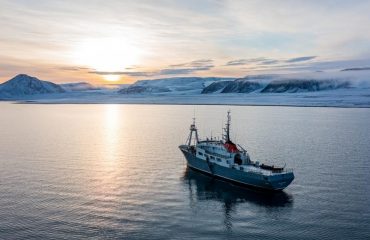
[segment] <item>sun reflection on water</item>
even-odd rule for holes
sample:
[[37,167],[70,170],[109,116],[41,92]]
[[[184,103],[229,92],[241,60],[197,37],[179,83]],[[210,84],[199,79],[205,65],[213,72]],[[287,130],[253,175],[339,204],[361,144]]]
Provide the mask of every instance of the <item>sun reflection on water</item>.
[[117,205],[122,186],[121,176],[122,170],[120,158],[120,152],[125,145],[119,143],[123,125],[120,105],[104,105],[100,112],[101,114],[101,127],[95,131],[97,131],[96,135],[100,137],[98,148],[94,150],[97,154],[91,169],[91,177],[90,188],[92,200],[94,203],[91,207],[96,211],[101,211],[108,214],[112,213]]
[[119,144],[121,130],[122,120],[120,114],[120,106],[118,105],[111,104],[105,106],[104,114],[103,129],[103,137],[102,141],[103,149],[103,159],[106,165],[111,165],[117,162],[119,154],[119,147],[124,147]]

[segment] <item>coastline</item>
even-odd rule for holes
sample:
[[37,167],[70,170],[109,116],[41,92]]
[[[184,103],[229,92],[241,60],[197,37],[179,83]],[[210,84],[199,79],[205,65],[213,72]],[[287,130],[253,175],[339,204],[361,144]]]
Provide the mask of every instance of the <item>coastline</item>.
[[109,91],[71,92],[56,94],[30,95],[14,98],[4,99],[0,99],[0,102],[11,102],[17,104],[145,104],[168,105],[219,105],[242,106],[273,106],[296,107],[325,107],[348,108],[370,108],[370,95],[367,89],[364,91],[335,91],[315,92],[295,93],[273,94],[180,94],[146,94],[124,95]]
[[129,105],[174,105],[185,106],[189,105],[210,106],[239,106],[262,107],[294,107],[315,108],[370,108],[370,105],[348,106],[350,105],[308,105],[278,104],[246,104],[239,103],[241,104],[231,103],[158,103],[146,102],[148,103],[142,102],[118,102],[120,103],[114,102],[49,102],[27,101],[2,101],[5,102],[10,102],[13,104],[23,104],[27,105],[28,104],[33,105],[31,104],[50,105],[93,105],[106,104]]

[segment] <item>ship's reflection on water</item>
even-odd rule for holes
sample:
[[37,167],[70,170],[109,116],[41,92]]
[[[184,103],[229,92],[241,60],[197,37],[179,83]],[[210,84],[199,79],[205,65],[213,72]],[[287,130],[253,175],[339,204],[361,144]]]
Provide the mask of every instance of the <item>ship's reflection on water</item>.
[[184,174],[183,181],[189,185],[189,190],[192,197],[194,196],[194,191],[196,191],[195,194],[197,200],[216,200],[221,201],[230,206],[243,202],[250,202],[258,205],[272,208],[275,207],[288,207],[292,205],[293,199],[291,195],[289,195],[283,191],[277,192],[268,192],[251,189],[245,187],[241,187],[218,179],[216,179],[193,170],[189,168],[187,168]]
[[293,197],[283,191],[279,192],[267,192],[234,185],[228,182],[213,178],[210,176],[205,175],[197,171],[187,168],[184,173],[183,181],[188,187],[189,191],[190,203],[193,204],[197,201],[209,201],[213,200],[221,202],[223,204],[224,214],[224,222],[226,229],[231,230],[232,226],[232,215],[235,210],[237,205],[247,203],[251,203],[267,209],[269,210],[285,208],[291,208],[293,204]]

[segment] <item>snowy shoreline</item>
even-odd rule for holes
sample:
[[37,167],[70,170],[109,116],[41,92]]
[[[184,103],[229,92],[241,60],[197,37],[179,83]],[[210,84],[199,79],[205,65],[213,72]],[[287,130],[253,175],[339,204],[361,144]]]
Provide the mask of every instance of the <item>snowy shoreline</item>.
[[53,94],[34,95],[16,99],[10,99],[4,100],[19,104],[148,104],[171,105],[224,105],[247,106],[281,106],[304,107],[331,107],[354,108],[370,108],[370,96],[369,91],[365,91],[355,90],[351,91],[345,90],[341,91],[327,91],[303,93],[269,94],[186,94],[182,95],[178,94],[148,94],[126,95],[120,94],[110,91],[101,92],[97,91],[91,92],[81,92]]
[[211,106],[240,106],[263,107],[298,107],[311,108],[309,107],[316,108],[370,108],[370,105],[351,106],[349,105],[292,105],[286,104],[288,105],[260,104],[239,104],[227,103],[223,104],[217,103],[133,103],[123,102],[119,103],[99,102],[80,103],[74,102],[47,102],[25,101],[18,101],[16,102],[12,101],[13,104],[28,104],[33,105],[31,104],[52,105],[94,105],[103,104],[136,105],[175,105],[184,106],[188,105]]

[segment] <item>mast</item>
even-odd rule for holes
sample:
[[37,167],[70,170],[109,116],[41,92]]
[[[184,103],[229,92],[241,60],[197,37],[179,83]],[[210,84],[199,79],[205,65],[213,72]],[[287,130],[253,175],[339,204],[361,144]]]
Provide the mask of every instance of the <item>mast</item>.
[[193,118],[193,122],[190,126],[190,133],[187,140],[187,145],[190,146],[191,146],[193,138],[193,132],[195,133],[195,137],[193,146],[194,145],[196,145],[199,141],[197,129],[195,123],[195,118]]
[[230,130],[231,120],[230,109],[227,113],[227,123],[225,124],[224,133],[224,139],[226,143],[231,142],[230,137]]

